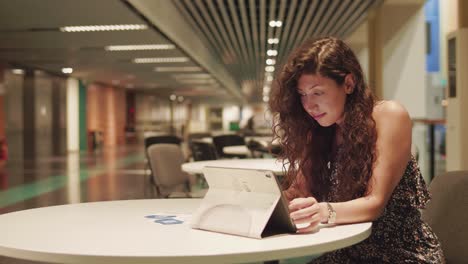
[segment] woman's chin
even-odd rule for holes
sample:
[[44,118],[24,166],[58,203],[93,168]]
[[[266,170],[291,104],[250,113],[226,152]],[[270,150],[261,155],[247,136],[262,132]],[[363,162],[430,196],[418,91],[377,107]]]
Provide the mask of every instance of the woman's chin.
[[333,122],[322,120],[317,121],[317,123],[322,127],[329,127],[333,125],[334,124],[336,123],[334,122]]

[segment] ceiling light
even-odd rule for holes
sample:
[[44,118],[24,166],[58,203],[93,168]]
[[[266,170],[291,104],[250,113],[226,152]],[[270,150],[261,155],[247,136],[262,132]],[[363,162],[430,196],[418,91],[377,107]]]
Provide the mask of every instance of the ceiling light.
[[147,45],[115,45],[107,46],[106,45],[105,50],[112,51],[126,51],[145,50],[164,50],[175,49],[175,45],[169,44],[149,44]]
[[268,102],[269,101],[269,97],[267,96],[263,96],[263,100],[264,102]]
[[73,69],[68,67],[66,68],[62,68],[62,73],[67,74],[71,74],[73,71]]
[[212,79],[212,76],[209,74],[204,73],[201,73],[197,74],[174,74],[171,76],[175,79]]
[[269,22],[269,26],[272,27],[281,27],[282,25],[282,21],[276,21],[272,20]]
[[268,50],[267,53],[268,56],[276,56],[278,52],[276,51],[278,50]]
[[170,99],[171,101],[175,101],[177,97],[175,94],[171,94],[173,95],[170,95]]
[[279,39],[277,38],[269,38],[268,40],[268,44],[278,44],[279,43]]
[[156,67],[154,70],[157,72],[193,72],[202,71],[202,68],[200,67]]
[[267,81],[269,82],[273,81],[273,76],[269,75],[267,75],[266,78]]
[[186,57],[163,57],[161,58],[136,58],[134,59],[134,63],[171,63],[186,62],[190,60]]
[[12,69],[12,73],[15,74],[21,75],[24,74],[24,70],[22,69]]
[[184,97],[182,96],[178,96],[177,98],[178,102],[183,102],[184,101]]
[[266,62],[267,65],[275,65],[276,61],[273,59],[267,59]]
[[266,72],[274,72],[275,69],[274,66],[266,66],[265,69]]
[[60,31],[65,32],[85,32],[104,31],[117,31],[138,30],[144,30],[148,28],[147,25],[141,24],[123,24],[121,25],[99,25],[77,26],[70,26],[60,27]]
[[216,80],[210,79],[177,79],[176,81],[180,83],[187,84],[209,84],[216,83]]

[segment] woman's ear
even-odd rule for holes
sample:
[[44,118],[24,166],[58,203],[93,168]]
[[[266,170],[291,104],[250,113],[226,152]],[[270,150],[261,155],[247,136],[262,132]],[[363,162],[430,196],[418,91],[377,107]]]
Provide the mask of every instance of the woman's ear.
[[344,86],[345,91],[347,94],[351,94],[354,90],[355,84],[354,76],[351,74],[347,74],[345,77],[345,83],[344,81],[345,88]]

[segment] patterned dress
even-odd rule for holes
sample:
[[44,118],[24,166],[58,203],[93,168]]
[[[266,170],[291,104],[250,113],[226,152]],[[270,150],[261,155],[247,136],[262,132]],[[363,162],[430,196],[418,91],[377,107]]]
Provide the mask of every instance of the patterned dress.
[[[370,237],[358,244],[332,252],[325,254],[311,262],[315,264],[320,263],[424,263],[445,263],[445,261],[440,244],[436,236],[428,225],[422,221],[419,209],[424,208],[430,197],[416,161],[413,157],[407,165],[405,172],[393,193],[383,213],[378,219],[373,222],[372,231]],[[336,201],[333,188],[328,198],[331,202]],[[334,173],[332,173],[332,184]]]

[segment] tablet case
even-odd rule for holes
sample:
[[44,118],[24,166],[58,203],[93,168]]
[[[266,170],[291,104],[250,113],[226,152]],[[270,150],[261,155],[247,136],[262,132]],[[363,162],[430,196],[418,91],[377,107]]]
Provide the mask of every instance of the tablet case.
[[293,233],[297,230],[289,215],[287,201],[283,196],[277,179],[273,172],[266,170],[213,167],[205,167],[203,172],[209,186],[209,190],[203,199],[200,206],[192,216],[191,225],[192,228],[256,238],[260,238],[274,234],[290,232]]

